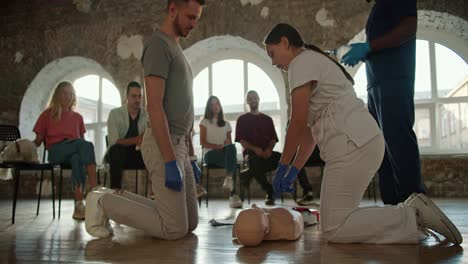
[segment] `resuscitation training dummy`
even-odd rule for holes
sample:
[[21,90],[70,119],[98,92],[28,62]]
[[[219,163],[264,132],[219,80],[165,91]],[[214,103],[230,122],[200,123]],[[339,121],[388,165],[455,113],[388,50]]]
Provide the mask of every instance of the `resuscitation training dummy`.
[[264,240],[297,240],[302,234],[304,230],[304,222],[303,217],[300,212],[284,208],[259,208],[253,203],[252,208],[246,209],[240,212],[234,224],[232,232],[232,236],[236,238],[239,243],[245,246],[257,246]]

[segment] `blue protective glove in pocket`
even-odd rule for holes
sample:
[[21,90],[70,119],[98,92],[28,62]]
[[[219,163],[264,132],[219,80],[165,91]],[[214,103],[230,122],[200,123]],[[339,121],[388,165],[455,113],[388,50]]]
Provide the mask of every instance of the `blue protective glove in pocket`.
[[198,165],[197,166],[197,162],[196,160],[192,160],[191,163],[193,169],[195,180],[197,184],[200,182],[200,177],[202,173]]
[[279,163],[277,170],[273,179],[272,185],[273,185],[274,198],[279,198],[281,194],[281,184],[286,173],[288,169],[288,165],[286,164]]
[[351,48],[343,57],[340,62],[348,66],[352,67],[359,63],[359,61],[364,60],[367,56],[370,51],[371,51],[370,46],[368,42],[364,42],[366,43],[358,43],[350,44]]
[[294,166],[292,166],[289,171],[286,175],[282,180],[281,185],[281,192],[290,192],[290,193],[294,191],[294,188],[290,186],[294,183],[294,182],[297,177],[298,173],[299,173],[299,169],[298,169]]
[[174,160],[169,162],[165,163],[165,170],[166,174],[165,176],[166,180],[165,182],[165,186],[170,189],[178,192],[182,191],[183,184],[182,179],[182,174],[176,160]]

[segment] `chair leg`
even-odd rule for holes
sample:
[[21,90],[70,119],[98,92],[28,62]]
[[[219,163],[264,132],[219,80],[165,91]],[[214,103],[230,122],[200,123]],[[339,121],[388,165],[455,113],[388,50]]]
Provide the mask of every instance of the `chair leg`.
[[55,185],[54,174],[54,170],[52,167],[51,172],[51,181],[52,197],[53,213],[53,219],[55,219]]
[[63,171],[64,170],[60,169],[59,187],[59,202],[58,207],[59,207],[58,213],[58,217],[60,220],[61,212],[61,205],[62,189],[63,172]]
[[106,185],[107,179],[107,171],[105,168],[104,177],[104,187],[108,186]]
[[297,180],[298,182],[297,178],[294,182],[294,187],[293,198],[294,202],[297,201]]
[[251,200],[251,188],[250,181],[247,188],[248,196],[248,204],[250,204]]
[[12,217],[12,226],[15,222],[15,217],[17,198],[19,188],[20,174],[20,170],[16,169],[15,170],[14,188],[13,199]]
[[138,194],[138,169],[134,171],[136,171],[135,177],[136,175],[135,182],[135,194]]
[[43,170],[41,170],[40,178],[40,182],[39,189],[38,198],[37,207],[36,216],[38,216],[39,212],[41,197],[42,191],[43,175]]
[[205,198],[206,202],[206,206],[208,209],[209,189],[209,170],[207,167],[206,171],[207,169],[206,185],[206,189],[207,193]]

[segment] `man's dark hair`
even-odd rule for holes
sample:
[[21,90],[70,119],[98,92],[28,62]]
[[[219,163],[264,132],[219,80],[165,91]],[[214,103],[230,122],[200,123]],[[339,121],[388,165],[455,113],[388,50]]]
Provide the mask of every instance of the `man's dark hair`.
[[204,4],[205,6],[205,0],[168,0],[167,5],[167,10],[169,10],[169,7],[171,3],[176,3],[174,4],[178,5],[182,3],[188,3],[190,1],[195,1],[199,3],[199,4],[203,6]]
[[136,81],[132,81],[127,85],[126,94],[127,96],[129,92],[132,87],[141,89],[141,85],[137,82]]

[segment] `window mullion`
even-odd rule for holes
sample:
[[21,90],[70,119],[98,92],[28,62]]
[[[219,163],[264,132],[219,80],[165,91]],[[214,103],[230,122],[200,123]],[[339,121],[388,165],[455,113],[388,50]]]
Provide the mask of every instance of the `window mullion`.
[[213,64],[210,64],[208,67],[208,76],[209,92],[209,96],[212,96],[213,94]]
[[102,144],[101,143],[102,134],[101,136],[102,124],[102,113],[103,109],[102,96],[102,88],[103,80],[102,76],[99,76],[99,90],[98,105],[97,110],[98,108],[98,121],[96,129],[95,140],[96,145],[95,148],[98,155],[96,156],[101,157],[103,152],[101,148]]
[[[248,75],[248,62],[244,60],[243,61],[243,71],[244,81],[243,85],[244,85],[243,89],[244,93],[244,98],[246,98],[247,92],[249,88],[248,85],[249,76]],[[246,105],[244,102],[244,111],[247,112],[248,110]]]

